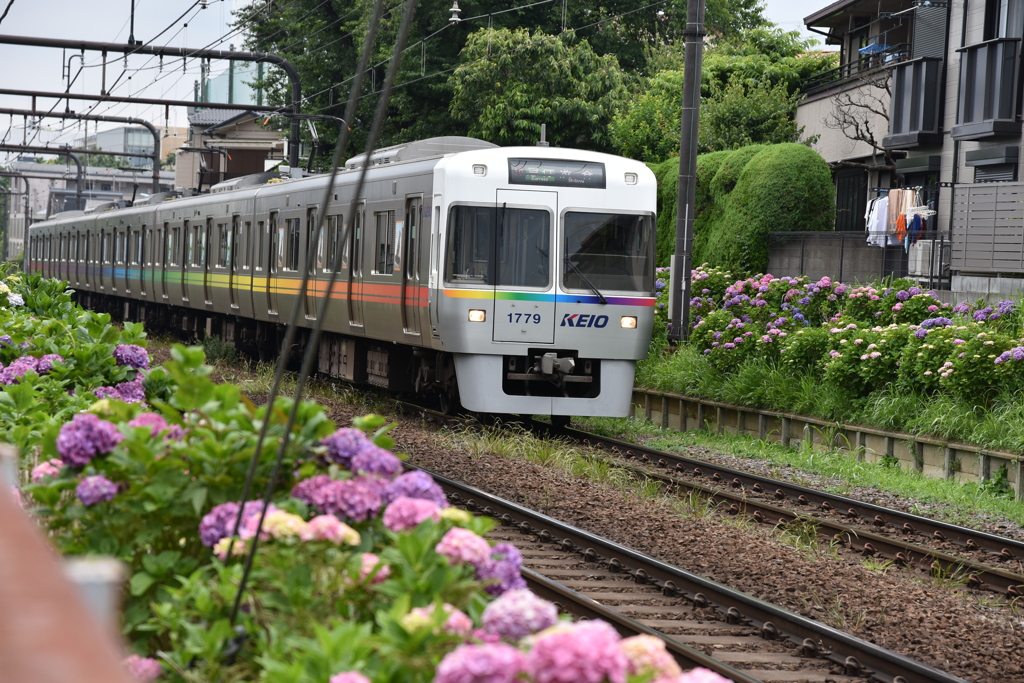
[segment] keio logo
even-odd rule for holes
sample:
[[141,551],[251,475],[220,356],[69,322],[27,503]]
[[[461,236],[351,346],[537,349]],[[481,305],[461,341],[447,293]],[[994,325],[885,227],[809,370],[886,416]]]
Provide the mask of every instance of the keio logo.
[[559,326],[598,328],[603,328],[607,326],[610,318],[606,315],[601,315],[577,314],[565,314]]

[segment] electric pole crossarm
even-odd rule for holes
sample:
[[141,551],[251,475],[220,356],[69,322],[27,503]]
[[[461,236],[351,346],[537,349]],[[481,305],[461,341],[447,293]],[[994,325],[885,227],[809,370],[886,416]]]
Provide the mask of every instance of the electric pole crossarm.
[[[223,50],[181,48],[166,46],[139,45],[25,36],[0,35],[0,44],[131,54],[153,55],[162,57],[207,58],[272,64],[281,68],[290,80],[292,91],[292,116],[290,122],[289,147],[289,163],[292,168],[297,168],[299,159],[299,144],[301,104],[301,81],[298,72],[290,63],[280,56],[270,53]],[[233,108],[246,108],[236,104]]]
[[266,105],[244,105],[216,102],[199,102],[187,100],[173,100],[156,98],[128,97],[109,95],[78,94],[72,93],[36,91],[0,88],[0,95],[21,96],[33,98],[118,103],[128,103],[152,105],[194,107],[198,105],[205,109],[218,109],[243,110],[255,112],[278,113],[282,112],[282,107]]

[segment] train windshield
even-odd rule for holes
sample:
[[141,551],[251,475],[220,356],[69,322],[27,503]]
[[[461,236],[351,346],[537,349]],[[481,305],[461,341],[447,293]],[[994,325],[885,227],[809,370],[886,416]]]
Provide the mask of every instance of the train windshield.
[[449,218],[449,240],[446,263],[446,281],[455,284],[479,284],[502,287],[546,288],[550,286],[551,214],[545,210],[513,208],[500,205],[487,207],[471,206],[453,206]]
[[654,287],[655,234],[651,215],[636,215],[601,213],[567,212],[565,216],[565,262],[562,269],[563,287],[567,290],[607,290],[641,292],[652,292]]

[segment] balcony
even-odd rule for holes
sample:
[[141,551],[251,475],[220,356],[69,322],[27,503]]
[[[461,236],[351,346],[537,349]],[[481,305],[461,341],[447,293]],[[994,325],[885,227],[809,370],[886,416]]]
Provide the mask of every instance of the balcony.
[[1000,38],[960,48],[960,96],[958,106],[957,125],[951,129],[951,137],[956,140],[974,140],[1005,136],[1019,136],[1023,127],[1018,119],[1019,82],[1020,74],[1019,68],[1020,38]]
[[906,42],[891,46],[885,46],[881,49],[857,56],[849,62],[838,67],[818,74],[806,80],[802,85],[801,91],[806,95],[811,95],[837,87],[842,87],[853,83],[870,81],[884,69],[907,58],[909,53],[909,46]]
[[939,89],[942,60],[934,57],[923,57],[896,64],[892,69],[892,92],[889,116],[889,133],[883,140],[882,146],[887,149],[938,146],[942,144],[942,135],[939,131]]

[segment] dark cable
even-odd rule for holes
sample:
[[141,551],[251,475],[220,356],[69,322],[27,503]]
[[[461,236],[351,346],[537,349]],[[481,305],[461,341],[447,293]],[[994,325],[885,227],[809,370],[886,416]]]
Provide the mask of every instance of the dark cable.
[[[286,364],[286,353],[295,334],[299,306],[295,305],[281,352],[268,398],[265,417],[262,424],[239,504],[239,511],[235,521],[226,557],[230,557],[240,526],[245,504],[252,486],[263,445],[267,435],[273,405],[276,400]],[[379,25],[383,0],[376,0],[360,58],[359,67],[360,72],[364,71],[369,61]],[[232,609],[230,618],[231,624],[235,621],[253,557],[251,552],[247,559],[241,582]],[[342,129],[335,150],[330,183],[333,184],[336,167],[348,138],[349,128],[347,123]],[[359,98],[359,88],[353,88],[346,112],[346,121],[352,120]],[[308,267],[304,270],[302,291],[308,286]],[[320,213],[325,213],[328,204],[324,203]],[[260,530],[265,515],[260,515]]]
[[2,15],[0,15],[0,24],[5,19],[14,3],[14,0],[9,0],[9,1]]
[[[306,348],[293,402],[275,462],[263,498],[263,505],[236,596],[231,616],[231,623],[235,619],[254,558],[269,502],[275,488],[280,467],[287,449],[289,437],[296,418],[304,385],[316,356],[316,342],[323,325],[324,314],[330,301],[330,294],[337,276],[332,274],[331,286],[321,301],[313,336]],[[394,57],[389,69],[365,150],[366,162],[362,168],[349,211],[354,213],[358,206],[362,189],[370,166],[369,159],[379,137],[385,118],[402,51],[408,36],[418,0],[408,0],[394,49]],[[347,136],[344,128],[332,161],[332,168],[318,222],[314,245],[318,243],[336,171],[343,149],[341,143]],[[307,291],[310,267],[316,262],[313,249],[307,248],[307,256],[299,293],[300,301],[293,309],[292,319],[289,324],[289,331],[293,337],[297,326],[298,310]],[[268,403],[268,415],[272,405]],[[289,348],[287,342],[282,350]],[[336,254],[336,262],[341,257]],[[284,364],[279,363],[280,370]]]

